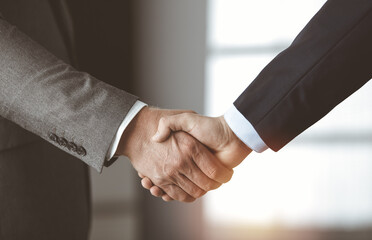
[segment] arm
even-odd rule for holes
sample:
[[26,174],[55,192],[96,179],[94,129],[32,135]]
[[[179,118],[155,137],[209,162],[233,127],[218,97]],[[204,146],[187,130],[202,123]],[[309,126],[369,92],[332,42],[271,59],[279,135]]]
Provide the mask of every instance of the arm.
[[371,64],[372,60],[372,1],[366,0],[351,1],[347,0],[329,0],[300,33],[288,49],[279,54],[271,63],[267,65],[259,75],[234,103],[236,107],[253,126],[265,143],[272,149],[277,151],[329,112],[337,105],[365,84],[372,76]]
[[[264,150],[266,145],[277,151],[294,138],[329,112],[338,104],[357,90],[372,78],[372,64],[372,2],[367,0],[350,1],[346,0],[329,0],[308,24],[296,38],[289,48],[278,55],[259,75],[233,104],[246,120],[246,123],[240,125],[248,126],[248,122],[252,127],[251,132],[259,134],[254,138],[262,141],[247,140],[236,125],[239,121],[228,121],[229,127],[249,146],[254,146],[258,149]],[[188,122],[180,116],[172,118],[159,124],[160,140],[164,139],[173,130],[183,130],[195,134],[194,130],[190,131],[189,126],[199,121],[200,117],[188,117]],[[208,128],[212,133],[219,130],[212,124],[200,126],[205,132]],[[207,136],[198,135],[202,142]]]
[[[346,0],[329,0],[307,25],[296,38],[290,47],[277,56],[259,75],[234,103],[235,107],[247,121],[242,125],[254,127],[250,130],[244,129],[248,134],[242,134],[241,127],[236,125],[239,121],[228,121],[229,129],[235,132],[247,146],[255,146],[263,151],[267,146],[276,151],[280,149],[298,135],[324,116],[336,106],[370,80],[372,76],[371,64],[372,60],[372,2],[367,0],[350,1]],[[178,115],[159,123],[159,133],[155,137],[155,141],[163,141],[170,134],[170,130],[179,131],[185,131],[195,136],[214,151],[218,150],[218,145],[212,144],[230,138],[216,127],[216,123],[223,121],[221,117],[213,119],[205,117],[189,115]],[[219,159],[223,161],[227,161],[233,165],[239,163],[241,158],[237,157],[229,159]],[[157,188],[144,178],[146,189]],[[248,137],[250,131],[254,137]],[[199,131],[193,130],[198,125]],[[225,151],[230,148],[228,144]]]
[[[127,118],[127,114],[138,98],[98,80],[86,73],[77,71],[67,64],[58,59],[7,22],[0,19],[0,51],[2,55],[0,59],[0,103],[0,115],[43,138],[63,150],[82,160],[97,170],[101,172],[105,160],[115,147],[114,138],[120,136],[120,130]],[[136,169],[147,174],[153,181],[167,189],[174,199],[185,201],[190,201],[203,194],[203,192],[215,188],[231,178],[232,170],[226,168],[217,162],[209,152],[194,140],[187,137],[179,137],[171,142],[167,148],[148,144],[147,137],[152,128],[155,133],[158,116],[167,114],[160,111],[150,111],[146,108],[140,111],[135,118],[126,121],[128,125],[120,139],[117,155],[128,155]],[[181,149],[174,145],[179,142],[188,143],[189,148]],[[199,149],[198,156],[192,156],[191,150]],[[160,172],[165,169],[164,163],[168,163],[166,171]],[[194,164],[197,160],[201,161],[198,165]]]
[[1,80],[0,85],[0,115],[43,138],[58,147],[82,160],[100,172],[110,144],[120,124],[137,98],[123,91],[104,83],[85,73],[77,71],[54,56],[4,20],[0,20],[0,50],[1,54],[0,63]]

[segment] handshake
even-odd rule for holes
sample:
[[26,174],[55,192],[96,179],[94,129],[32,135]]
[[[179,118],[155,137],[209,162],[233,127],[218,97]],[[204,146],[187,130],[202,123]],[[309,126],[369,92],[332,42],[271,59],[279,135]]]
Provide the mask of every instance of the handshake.
[[215,118],[202,116],[190,111],[164,110],[146,107],[145,106],[131,122],[122,135],[116,154],[127,156],[142,179],[142,186],[150,191],[153,196],[160,197],[165,201],[177,200],[184,202],[191,202],[202,196],[207,192],[217,188],[230,180],[233,174],[233,168],[240,164],[251,151],[232,131],[222,116]]

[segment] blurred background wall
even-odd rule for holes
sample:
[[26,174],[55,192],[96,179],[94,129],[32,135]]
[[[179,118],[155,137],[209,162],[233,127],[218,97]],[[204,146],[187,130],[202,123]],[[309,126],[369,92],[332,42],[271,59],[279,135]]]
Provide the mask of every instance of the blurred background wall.
[[[151,105],[163,108],[193,109],[203,113],[204,101],[204,88],[206,40],[206,0],[200,0],[177,1],[163,0],[152,1],[144,0],[137,0],[132,3],[133,23],[132,27],[133,51],[133,75],[134,87],[133,92],[146,102]],[[201,201],[190,204],[173,203],[169,204],[163,202],[159,199],[155,199],[146,192],[142,195],[143,201],[142,221],[143,226],[141,236],[145,239],[183,240],[196,239],[202,239],[202,231],[203,227]]]
[[[371,227],[372,221],[372,113],[371,109],[372,95],[372,85],[369,83],[337,107],[329,114],[277,153],[268,150],[261,154],[252,154],[236,169],[232,181],[206,196],[204,200],[204,215],[209,239],[372,239]],[[211,115],[221,115],[239,95],[255,78],[262,69],[279,53],[290,45],[293,40],[326,1],[322,0],[305,0],[301,1],[291,0],[263,0],[259,1],[249,0],[209,0],[208,5],[208,25],[207,41],[208,51],[206,61],[206,114]]]
[[[122,158],[100,175],[92,171],[93,218],[91,239],[126,240],[239,240],[344,239],[357,240],[372,239],[372,110],[372,85],[369,83],[318,123],[276,154],[269,150],[262,154],[251,154],[236,170],[232,181],[193,204],[167,203],[152,197],[140,187],[139,179],[127,159]],[[98,0],[69,1],[78,11],[72,13],[77,21],[73,24],[78,28],[77,41],[80,67],[101,79],[110,78],[123,78],[122,84],[116,86],[137,95],[148,104],[164,108],[184,108],[215,116],[222,114],[274,56],[287,47],[298,33],[325,2],[325,0],[259,0],[183,0],[113,0],[103,3]]]

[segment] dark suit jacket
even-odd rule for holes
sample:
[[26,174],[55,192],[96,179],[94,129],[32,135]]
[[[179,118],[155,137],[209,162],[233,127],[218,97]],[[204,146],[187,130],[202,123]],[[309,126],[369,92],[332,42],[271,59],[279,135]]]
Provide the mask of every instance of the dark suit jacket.
[[372,78],[372,0],[329,0],[300,33],[289,47],[281,53],[269,64],[263,70],[254,81],[241,95],[234,104],[237,108],[253,126],[266,144],[272,149],[277,151],[306,129],[324,116],[338,104],[357,90]]

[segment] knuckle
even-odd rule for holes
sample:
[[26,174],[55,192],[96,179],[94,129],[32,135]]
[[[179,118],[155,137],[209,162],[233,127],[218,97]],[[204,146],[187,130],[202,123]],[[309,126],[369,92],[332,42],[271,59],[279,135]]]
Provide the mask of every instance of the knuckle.
[[190,118],[191,117],[193,113],[189,112],[184,112],[186,113],[183,113],[180,115],[184,118]]
[[204,190],[209,191],[214,190],[220,187],[222,184],[214,181],[210,181],[206,186],[205,188],[207,188]]
[[185,158],[176,158],[171,164],[165,168],[165,175],[166,179],[174,181],[178,181],[176,180],[180,178],[181,172],[185,172],[189,168],[188,165],[188,160]]
[[167,167],[169,168],[165,168],[165,177],[168,178],[172,178],[176,175],[177,171],[174,167]]
[[159,123],[161,125],[166,126],[168,123],[168,117],[163,116],[163,117],[160,118]]
[[186,110],[184,114],[196,114],[198,113],[193,110]]
[[165,183],[165,178],[163,177],[157,176],[153,181],[154,184],[158,186],[164,185],[166,182]]
[[232,168],[227,175],[227,181],[230,181],[233,176],[234,172],[234,171]]
[[181,197],[180,195],[179,201],[184,202],[188,201],[187,200],[187,196],[183,195]]
[[181,166],[182,168],[183,162],[182,158],[179,154],[178,156],[173,158],[173,161],[169,164],[171,165],[170,168],[176,170],[174,169],[179,169]]
[[195,201],[197,199],[192,197],[187,197],[187,198],[184,202],[190,203]]
[[162,174],[156,174],[152,179],[152,183],[157,186],[161,186],[165,184],[166,184],[165,178],[164,178]]
[[195,176],[194,171],[194,167],[193,169],[192,164],[189,164],[189,158],[187,162],[185,162],[185,164],[187,163],[187,166],[183,166],[185,167],[182,169],[182,173],[185,177],[189,178],[193,178],[194,174]]
[[189,162],[187,158],[182,158],[184,159],[180,159],[179,162],[178,160],[175,166],[177,170],[178,168],[178,170],[181,169],[183,173],[184,172],[189,172],[190,170],[188,162]]
[[168,178],[171,177],[173,178],[178,177],[181,171],[184,171],[188,169],[188,165],[187,160],[188,159],[179,157],[180,158],[175,158],[174,161],[165,168],[165,174]]
[[219,176],[218,171],[218,169],[214,167],[212,168],[210,168],[208,172],[208,176],[212,179],[214,180]]
[[170,182],[170,177],[166,176],[161,176],[163,177],[158,177],[155,182],[155,179],[153,182],[154,186],[155,185],[161,188],[163,188],[163,187],[168,185]]
[[196,153],[198,149],[196,142],[191,138],[189,137],[185,137],[187,138],[184,138],[182,143],[185,150],[185,151],[189,152],[193,152]]
[[195,198],[199,198],[203,196],[206,192],[204,190],[200,189],[198,189],[192,196]]
[[216,182],[211,185],[211,190],[214,190],[218,188],[223,184]]
[[185,194],[182,194],[180,197],[180,201],[183,202],[189,202],[191,198],[192,199],[193,198]]

